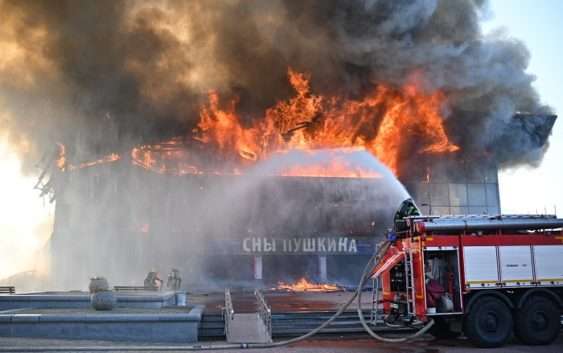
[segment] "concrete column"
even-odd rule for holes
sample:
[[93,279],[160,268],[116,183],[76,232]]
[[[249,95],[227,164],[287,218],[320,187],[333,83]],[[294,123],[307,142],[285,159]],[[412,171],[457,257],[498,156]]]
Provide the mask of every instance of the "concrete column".
[[257,280],[262,280],[263,278],[263,269],[262,256],[258,255],[257,255],[253,257],[254,273],[254,279]]
[[319,257],[318,255],[319,271],[319,277],[321,282],[327,282],[328,280],[327,267],[327,260],[326,256],[322,255],[320,255]]

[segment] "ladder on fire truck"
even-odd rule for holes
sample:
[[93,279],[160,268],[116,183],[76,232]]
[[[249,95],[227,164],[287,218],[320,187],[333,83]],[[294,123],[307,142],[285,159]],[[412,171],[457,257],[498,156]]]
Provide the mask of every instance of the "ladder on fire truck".
[[[406,302],[407,312],[410,317],[415,317],[416,313],[416,296],[414,282],[414,272],[412,260],[412,252],[409,250],[404,253],[404,266],[405,282]],[[372,279],[372,299],[371,320],[372,324],[377,324],[379,319],[380,307],[381,300],[380,299],[380,279],[378,277]]]
[[407,312],[410,317],[414,317],[416,312],[415,301],[415,293],[413,268],[412,259],[412,254],[409,248],[409,250],[405,252],[405,263],[404,261],[405,273],[406,291]]
[[377,325],[378,323],[379,314],[380,308],[379,291],[380,283],[379,277],[374,277],[376,278],[372,278],[372,300],[371,315],[370,320],[373,325]]

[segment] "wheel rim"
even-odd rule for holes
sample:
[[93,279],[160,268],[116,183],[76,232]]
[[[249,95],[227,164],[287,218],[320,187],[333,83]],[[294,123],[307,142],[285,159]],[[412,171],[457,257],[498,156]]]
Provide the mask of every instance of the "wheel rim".
[[532,315],[532,319],[531,323],[532,327],[536,330],[543,330],[547,328],[548,324],[548,319],[545,313],[540,311],[536,312]]
[[480,321],[480,326],[487,332],[496,332],[498,329],[498,318],[497,316],[494,312],[490,311],[486,313],[485,314]]

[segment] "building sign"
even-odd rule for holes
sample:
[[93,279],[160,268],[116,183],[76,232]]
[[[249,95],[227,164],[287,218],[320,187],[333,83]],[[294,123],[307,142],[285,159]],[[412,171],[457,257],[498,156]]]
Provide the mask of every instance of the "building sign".
[[256,253],[265,254],[269,253],[282,254],[304,254],[308,253],[323,254],[358,254],[358,243],[356,239],[349,237],[310,237],[288,238],[281,239],[277,238],[257,237],[250,237],[242,239],[242,249],[243,253],[250,254]]

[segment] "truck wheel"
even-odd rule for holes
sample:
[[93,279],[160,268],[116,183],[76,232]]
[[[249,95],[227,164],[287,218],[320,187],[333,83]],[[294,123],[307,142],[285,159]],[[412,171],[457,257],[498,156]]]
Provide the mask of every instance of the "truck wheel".
[[461,332],[451,330],[449,323],[444,318],[436,317],[434,319],[434,325],[430,328],[429,333],[437,339],[441,339],[456,338],[461,335]]
[[489,296],[484,296],[475,302],[465,319],[465,333],[467,337],[471,339],[473,343],[479,347],[499,347],[506,343],[511,336],[512,332],[513,322],[512,316],[510,311],[506,304],[501,300],[495,297]]
[[531,345],[545,345],[554,341],[559,334],[560,328],[560,310],[557,305],[550,300],[544,297],[534,296],[527,300],[524,305],[515,315],[515,331],[516,335],[523,343]]

